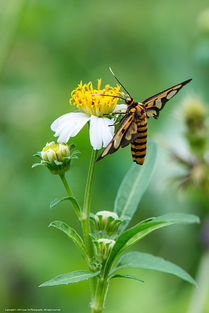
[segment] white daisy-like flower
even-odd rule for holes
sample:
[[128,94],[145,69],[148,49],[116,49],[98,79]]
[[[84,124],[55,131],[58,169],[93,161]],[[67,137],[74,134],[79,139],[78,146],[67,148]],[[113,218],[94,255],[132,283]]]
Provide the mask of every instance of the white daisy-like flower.
[[126,110],[126,105],[117,105],[118,98],[107,96],[100,96],[105,95],[120,96],[120,86],[113,87],[106,85],[104,89],[101,89],[101,79],[98,79],[97,89],[94,89],[91,82],[83,85],[81,82],[71,95],[70,103],[78,107],[81,112],[73,112],[62,115],[52,123],[51,128],[55,133],[54,136],[58,137],[57,142],[60,143],[67,143],[70,138],[76,136],[88,121],[90,123],[89,132],[90,138],[90,142],[94,150],[98,150],[104,147],[106,147],[111,140],[114,134],[114,118],[108,118],[107,116],[114,112],[114,110],[119,111]]

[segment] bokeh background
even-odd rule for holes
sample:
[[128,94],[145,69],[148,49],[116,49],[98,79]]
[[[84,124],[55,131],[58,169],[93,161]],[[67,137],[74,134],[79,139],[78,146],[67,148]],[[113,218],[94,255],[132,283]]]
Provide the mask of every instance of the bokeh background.
[[[79,269],[85,269],[85,265],[77,250],[65,235],[47,227],[52,220],[62,219],[79,230],[79,226],[72,211],[66,202],[50,210],[49,204],[52,199],[66,195],[58,176],[53,176],[44,168],[30,169],[35,160],[32,155],[41,150],[45,143],[53,140],[50,124],[57,117],[73,109],[68,103],[70,93],[80,81],[87,82],[102,78],[104,83],[116,84],[108,69],[110,65],[120,79],[137,100],[141,100],[174,84],[192,77],[193,81],[180,92],[176,98],[171,100],[164,109],[158,121],[150,121],[149,136],[158,143],[158,153],[157,164],[152,182],[141,203],[133,221],[135,223],[145,217],[173,212],[186,212],[201,215],[201,206],[207,209],[207,203],[190,193],[185,194],[176,190],[174,186],[168,182],[177,169],[170,159],[168,151],[170,147],[184,151],[186,147],[184,136],[184,128],[181,118],[181,104],[188,95],[198,95],[205,103],[209,103],[209,5],[207,0],[146,1],[126,0],[117,1],[47,0],[2,0],[0,4],[0,99],[1,181],[0,240],[1,249],[0,270],[0,304],[2,311],[9,308],[18,309],[34,308],[59,309],[63,312],[82,313],[88,311],[89,291],[88,282],[82,282],[74,285],[49,288],[38,288],[39,284],[59,274]],[[132,273],[145,280],[144,284],[127,280],[114,280],[111,285],[106,308],[106,313],[147,312],[163,313],[187,312],[194,288],[174,277],[159,273],[144,271],[132,271]],[[191,275],[196,276],[201,250],[199,235],[199,226],[174,226],[169,229],[161,230],[142,241],[135,249],[161,256],[185,268]],[[112,209],[116,193],[122,179],[132,162],[129,148],[125,148],[97,164],[93,196],[92,211]],[[90,153],[90,148],[87,127],[73,141],[81,152],[79,160],[74,162],[68,177],[72,188],[82,204],[82,198]],[[209,304],[206,303],[204,313],[209,313]]]

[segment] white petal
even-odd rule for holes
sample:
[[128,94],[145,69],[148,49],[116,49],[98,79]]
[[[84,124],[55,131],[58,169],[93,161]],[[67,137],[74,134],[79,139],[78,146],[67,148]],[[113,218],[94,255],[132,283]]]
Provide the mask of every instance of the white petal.
[[106,147],[112,138],[114,133],[114,126],[108,126],[111,125],[115,122],[107,118],[103,118],[94,116],[92,114],[91,118],[90,123],[90,140],[91,144],[94,149],[94,150],[98,150],[102,148],[102,147]]
[[125,104],[120,104],[116,105],[116,106],[114,110],[114,112],[126,112],[127,108],[127,105]]
[[60,143],[65,142],[65,143],[70,139],[68,138],[76,136],[83,126],[87,123],[90,118],[90,116],[89,116],[84,113],[76,112],[71,112],[73,113],[68,113],[62,116],[57,119],[52,123],[51,128],[54,132],[55,130],[55,135],[53,136],[58,137],[58,138],[57,142]]
[[113,123],[114,125],[114,121],[112,118],[112,120],[108,118],[102,118],[103,123],[102,130],[102,135],[103,147],[106,147],[112,139],[114,134],[114,128]]

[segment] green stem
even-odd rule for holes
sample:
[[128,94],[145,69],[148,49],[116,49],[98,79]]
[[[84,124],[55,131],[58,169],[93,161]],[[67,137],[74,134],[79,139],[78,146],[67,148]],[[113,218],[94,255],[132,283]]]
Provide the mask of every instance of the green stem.
[[203,255],[201,259],[198,271],[197,279],[197,283],[198,285],[194,290],[191,301],[188,313],[202,313],[204,310],[209,290],[209,251],[206,251]]
[[76,199],[75,198],[68,183],[66,179],[65,174],[61,174],[59,175],[62,181],[68,195],[68,196],[73,198],[71,202],[75,211],[76,214],[79,220],[81,219],[80,209]]
[[83,230],[84,240],[86,244],[87,250],[88,251],[90,256],[92,256],[92,250],[90,238],[89,236],[90,232],[90,223],[89,218],[90,214],[91,198],[92,188],[94,172],[95,168],[95,164],[97,152],[96,150],[92,150],[89,167],[84,196],[84,200],[82,216],[82,226]]
[[65,174],[60,174],[60,177],[62,181],[67,193],[69,196],[73,196],[73,194],[68,183],[66,179]]
[[97,286],[95,294],[91,303],[91,312],[94,313],[102,313],[102,312],[104,308],[105,300],[108,288],[108,284],[107,280],[102,277],[99,277],[97,282]]

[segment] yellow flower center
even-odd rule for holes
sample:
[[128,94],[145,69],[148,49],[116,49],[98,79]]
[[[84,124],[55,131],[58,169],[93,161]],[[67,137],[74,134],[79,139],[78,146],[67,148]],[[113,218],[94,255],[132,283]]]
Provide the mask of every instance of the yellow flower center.
[[47,144],[42,150],[42,152],[45,152],[51,149],[52,150],[56,153],[58,153],[59,149],[59,144],[52,142],[51,143],[47,143]]
[[71,96],[70,103],[78,107],[80,111],[82,111],[89,115],[93,115],[101,117],[107,114],[111,114],[114,110],[116,105],[117,105],[118,99],[110,96],[102,96],[99,94],[105,95],[109,95],[116,96],[120,95],[120,86],[112,87],[110,85],[106,85],[104,89],[101,89],[101,79],[98,78],[97,89],[93,88],[92,81],[84,85],[81,81],[76,89],[72,92]]

